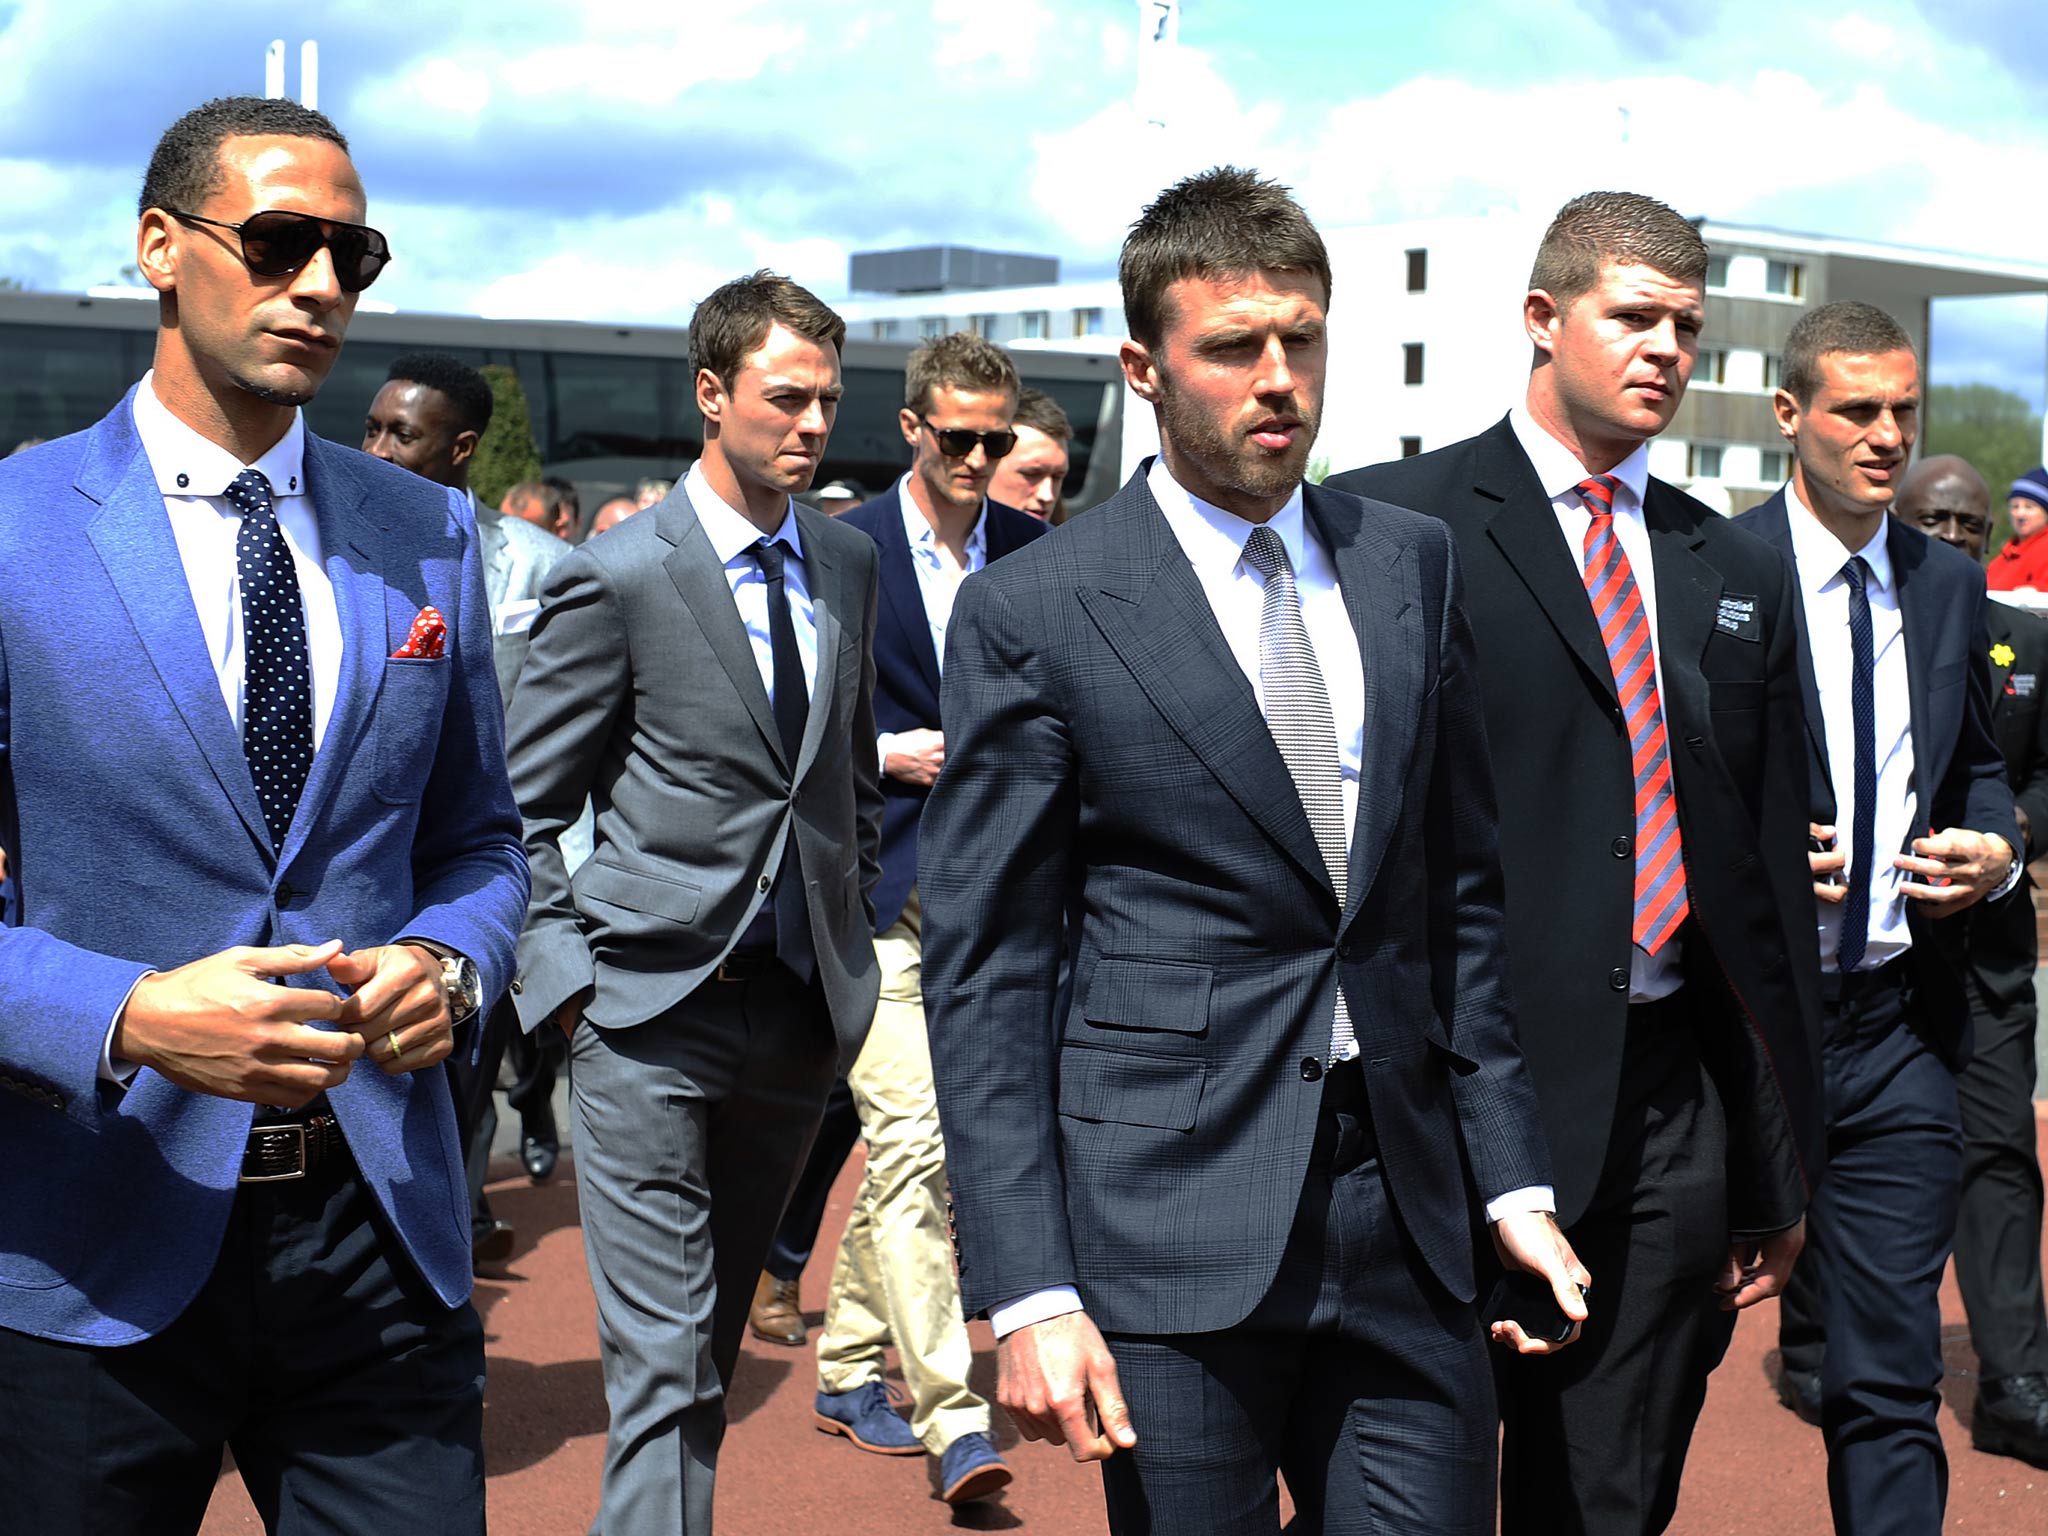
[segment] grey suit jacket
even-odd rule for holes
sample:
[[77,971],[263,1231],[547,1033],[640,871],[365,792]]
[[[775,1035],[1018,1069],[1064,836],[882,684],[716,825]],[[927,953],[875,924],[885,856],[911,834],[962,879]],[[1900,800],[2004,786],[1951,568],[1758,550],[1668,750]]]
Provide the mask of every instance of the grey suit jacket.
[[528,631],[500,632],[500,615],[508,603],[538,600],[546,577],[573,546],[530,523],[478,506],[476,513],[487,595],[492,616],[494,664],[502,698],[509,703],[529,646]]
[[[636,1027],[660,1015],[710,977],[759,908],[786,857],[799,858],[822,985],[844,1064],[852,1064],[871,1020],[879,985],[871,925],[881,805],[875,749],[872,646],[877,610],[877,554],[872,540],[804,507],[797,512],[817,630],[817,669],[806,731],[795,764],[785,762],[776,722],[720,561],[681,486],[661,503],[568,555],[549,577],[508,721],[508,755],[534,875],[534,898],[519,948],[519,1010],[530,1031],[586,988],[594,990],[584,1015],[602,1028]],[[571,878],[559,842],[589,796],[596,807],[595,849]]]

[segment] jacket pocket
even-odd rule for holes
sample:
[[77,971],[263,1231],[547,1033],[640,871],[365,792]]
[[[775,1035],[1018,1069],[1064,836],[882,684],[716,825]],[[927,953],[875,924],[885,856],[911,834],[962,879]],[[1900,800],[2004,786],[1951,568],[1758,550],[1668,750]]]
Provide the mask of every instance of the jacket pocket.
[[1209,967],[1187,963],[1105,957],[1098,962],[1091,978],[1083,1012],[1086,1022],[1099,1028],[1201,1034],[1208,1028],[1212,974]]
[[433,766],[444,719],[453,663],[444,658],[387,658],[382,683],[374,705],[373,727],[375,738],[373,789],[379,799],[398,806],[420,801]]
[[694,922],[701,906],[701,889],[692,884],[653,873],[629,869],[594,857],[581,866],[570,883],[579,908],[592,902],[666,920],[678,926]]
[[1070,1044],[1060,1052],[1058,1113],[1070,1119],[1150,1127],[1185,1132],[1195,1125],[1205,1074],[1205,1064],[1197,1058],[1167,1058]]
[[1451,1070],[1461,1076],[1477,1071],[1479,1064],[1475,1059],[1458,1050],[1450,1043],[1442,1022],[1432,1013],[1423,1031],[1423,1038],[1445,1061]]

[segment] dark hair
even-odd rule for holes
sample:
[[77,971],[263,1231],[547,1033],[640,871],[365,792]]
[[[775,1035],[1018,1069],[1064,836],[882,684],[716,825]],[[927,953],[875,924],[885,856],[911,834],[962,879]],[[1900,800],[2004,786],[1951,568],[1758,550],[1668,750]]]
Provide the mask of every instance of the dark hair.
[[152,153],[139,195],[138,215],[152,208],[197,211],[222,184],[221,147],[225,139],[244,136],[302,137],[326,140],[348,154],[348,142],[327,116],[290,100],[241,96],[217,98],[185,113],[167,128]]
[[1046,392],[1027,386],[1019,394],[1012,426],[1029,426],[1063,444],[1070,442],[1074,434],[1071,422],[1062,408]]
[[1874,356],[1915,349],[1907,332],[1886,312],[1859,300],[1843,300],[1816,307],[1800,317],[1790,330],[1782,351],[1781,374],[1784,388],[1803,409],[1821,384],[1820,360],[1833,353]]
[[1158,346],[1168,321],[1166,291],[1181,279],[1239,278],[1258,271],[1303,274],[1321,280],[1326,304],[1331,290],[1331,264],[1320,234],[1284,185],[1227,165],[1185,179],[1160,194],[1133,223],[1120,253],[1119,276],[1127,325],[1133,339],[1146,347]]
[[688,342],[693,375],[709,369],[729,392],[746,358],[762,346],[772,326],[779,323],[801,337],[842,350],[846,322],[807,289],[765,268],[723,284],[698,305],[689,324]]
[[1538,247],[1528,286],[1548,293],[1560,311],[1597,285],[1603,264],[1646,265],[1673,282],[1704,287],[1708,265],[1708,250],[1695,225],[1658,200],[1635,193],[1601,191],[1574,197],[1558,211]]
[[949,387],[970,393],[1004,393],[1017,400],[1021,385],[1013,363],[1003,349],[973,332],[957,332],[921,341],[908,356],[905,372],[905,407],[921,413],[930,407],[933,391]]
[[451,356],[437,352],[417,351],[404,354],[393,362],[387,374],[387,380],[411,383],[433,389],[446,398],[453,409],[458,431],[473,431],[481,437],[488,427],[494,410],[494,399],[488,382],[481,373]]
[[554,492],[557,506],[567,511],[572,520],[580,520],[581,504],[579,491],[573,482],[560,476],[546,476],[541,483]]

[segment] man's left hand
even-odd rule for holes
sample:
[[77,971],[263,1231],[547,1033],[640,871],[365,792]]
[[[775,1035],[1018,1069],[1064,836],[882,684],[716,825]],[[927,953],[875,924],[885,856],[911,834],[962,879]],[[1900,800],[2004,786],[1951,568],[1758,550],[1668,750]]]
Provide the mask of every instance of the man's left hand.
[[1806,1238],[1804,1218],[1792,1227],[1755,1241],[1732,1242],[1715,1290],[1721,1295],[1721,1309],[1736,1311],[1782,1293]]
[[387,1074],[394,1075],[440,1064],[453,1052],[453,1032],[443,981],[441,958],[418,945],[398,944],[342,953],[329,962],[326,970],[351,994],[344,1003],[337,1022],[363,1036],[366,1057]]
[[1528,1337],[1513,1320],[1493,1324],[1493,1341],[1514,1348],[1519,1354],[1551,1354],[1575,1341],[1588,1312],[1582,1292],[1592,1284],[1592,1278],[1580,1261],[1551,1213],[1523,1212],[1506,1215],[1492,1227],[1495,1248],[1504,1264],[1530,1272],[1549,1282],[1560,1308],[1575,1325],[1569,1337],[1558,1343]]
[[[1894,866],[1921,879],[1902,882],[1900,889],[1908,896],[1938,909],[1936,916],[1960,911],[1998,890],[2007,878],[2013,856],[2012,848],[2000,837],[1952,827],[1930,836],[1913,839],[1913,855],[1894,855]],[[1942,884],[1927,883],[1936,879],[1946,882]]]

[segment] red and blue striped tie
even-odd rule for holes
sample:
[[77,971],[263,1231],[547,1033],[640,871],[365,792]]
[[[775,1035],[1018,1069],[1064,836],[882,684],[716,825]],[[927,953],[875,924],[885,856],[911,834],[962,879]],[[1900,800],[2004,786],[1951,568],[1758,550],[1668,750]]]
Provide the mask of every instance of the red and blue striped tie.
[[1613,498],[1619,483],[1615,476],[1590,477],[1576,487],[1591,518],[1584,542],[1584,579],[1609,660],[1618,701],[1623,711],[1633,760],[1636,823],[1633,942],[1652,956],[1675,934],[1689,913],[1681,840],[1649,625],[1628,560],[1613,527]]

